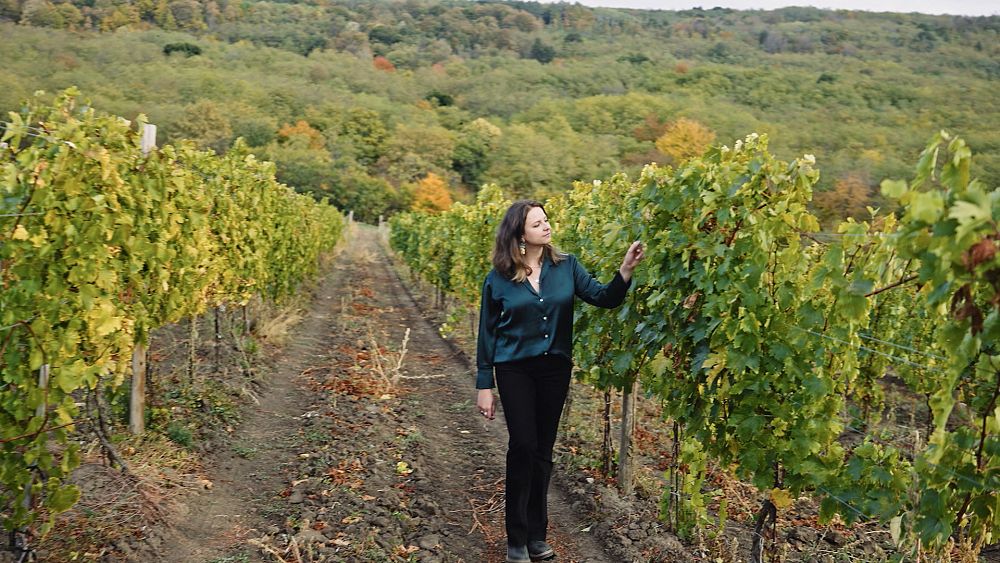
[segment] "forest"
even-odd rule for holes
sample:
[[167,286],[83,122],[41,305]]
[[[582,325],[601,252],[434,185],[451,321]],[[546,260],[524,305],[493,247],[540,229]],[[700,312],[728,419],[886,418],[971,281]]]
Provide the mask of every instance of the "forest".
[[577,180],[607,179],[617,172],[637,173],[646,163],[674,166],[714,145],[728,145],[752,132],[769,135],[773,152],[785,160],[812,153],[821,172],[813,207],[827,225],[849,216],[868,217],[866,206],[885,206],[876,189],[881,179],[904,176],[927,138],[942,128],[964,137],[976,153],[972,173],[991,186],[1000,181],[1000,116],[994,95],[1000,72],[1000,19],[789,8],[772,11],[737,11],[718,8],[677,12],[587,8],[577,4],[409,0],[405,1],[287,2],[207,0],[0,0],[0,110],[18,112],[36,90],[52,94],[74,85],[95,108],[134,120],[142,114],[159,127],[161,144],[188,139],[200,147],[225,152],[240,136],[258,157],[277,163],[278,179],[301,192],[321,196],[366,222],[405,209],[443,209],[453,201],[471,201],[482,184],[496,183],[513,195],[543,198],[566,191]]

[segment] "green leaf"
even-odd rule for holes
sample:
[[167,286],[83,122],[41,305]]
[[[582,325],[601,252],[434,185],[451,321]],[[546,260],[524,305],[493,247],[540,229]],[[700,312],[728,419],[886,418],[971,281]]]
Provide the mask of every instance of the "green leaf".
[[805,389],[813,399],[818,399],[828,394],[830,388],[826,381],[822,378],[815,375],[810,375],[802,380],[802,384]]
[[53,491],[49,493],[46,504],[53,513],[60,513],[65,511],[72,507],[79,499],[80,495],[80,491],[78,487],[74,485],[67,485],[63,486],[59,486]]
[[35,371],[41,368],[44,363],[44,357],[42,349],[36,346],[32,346],[29,355],[29,368],[31,371]]
[[825,523],[829,522],[835,516],[840,512],[841,506],[839,502],[830,496],[826,496],[821,500],[820,507],[819,518],[820,522]]
[[671,362],[661,353],[656,355],[649,363],[649,369],[651,374],[656,377],[660,377],[664,375],[671,366]]
[[891,180],[887,179],[882,181],[881,186],[881,193],[886,197],[894,199],[899,199],[907,192],[908,188],[906,181],[902,180]]
[[991,211],[988,200],[983,201],[980,205],[972,202],[959,200],[955,202],[949,211],[948,216],[958,220],[962,225],[971,222],[984,222],[991,220]]
[[932,191],[928,192],[916,192],[911,199],[908,209],[908,213],[916,220],[928,224],[932,224],[942,217],[944,210],[944,203],[942,194],[937,191]]
[[86,365],[82,360],[78,360],[72,363],[53,370],[53,378],[55,383],[64,393],[69,394],[81,387],[83,376],[86,369]]

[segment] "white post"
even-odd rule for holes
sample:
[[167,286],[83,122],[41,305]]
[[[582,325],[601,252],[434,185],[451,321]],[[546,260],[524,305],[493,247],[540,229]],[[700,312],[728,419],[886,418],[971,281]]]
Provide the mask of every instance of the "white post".
[[[47,397],[47,393],[46,390],[48,386],[50,374],[50,368],[49,364],[43,364],[40,369],[38,383],[39,389],[43,390],[43,396]],[[44,399],[36,408],[35,417],[44,417],[46,412],[46,402]]]
[[[144,433],[145,417],[144,418],[146,379],[146,345],[137,342],[132,352],[132,375],[129,405],[129,431],[137,436]],[[141,145],[142,154],[146,156],[156,145],[156,126],[152,124],[144,124],[142,132]]]
[[141,144],[141,149],[143,156],[146,156],[152,149],[156,147],[156,135],[157,129],[156,125],[150,124],[144,124],[142,133]]

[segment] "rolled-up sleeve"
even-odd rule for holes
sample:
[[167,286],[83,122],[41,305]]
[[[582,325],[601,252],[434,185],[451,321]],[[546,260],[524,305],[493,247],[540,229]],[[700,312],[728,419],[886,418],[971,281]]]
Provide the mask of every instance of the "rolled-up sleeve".
[[625,299],[630,283],[623,279],[620,272],[616,271],[612,280],[607,284],[601,284],[573,257],[573,268],[574,290],[577,297],[592,305],[605,308],[613,308],[619,306]]
[[494,387],[494,362],[496,350],[497,328],[500,319],[501,305],[493,299],[491,277],[487,276],[483,284],[477,346],[477,372],[476,389],[489,389]]

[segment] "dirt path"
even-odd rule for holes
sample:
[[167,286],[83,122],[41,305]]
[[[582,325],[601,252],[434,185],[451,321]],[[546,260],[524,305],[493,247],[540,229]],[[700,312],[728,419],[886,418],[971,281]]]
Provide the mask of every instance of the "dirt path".
[[[468,361],[454,352],[421,313],[389,262],[373,228],[361,226],[348,235],[348,248],[315,290],[310,310],[289,335],[289,344],[277,359],[259,406],[251,405],[227,448],[213,453],[208,476],[214,487],[185,501],[172,533],[157,542],[156,554],[143,554],[140,560],[228,563],[250,561],[443,561],[494,562],[504,560],[502,488],[506,434],[502,419],[485,421],[474,411],[474,378]],[[577,516],[562,491],[553,489],[550,495],[551,540],[563,562],[612,561],[587,531],[590,524]],[[395,390],[385,385],[380,374],[402,376]],[[406,339],[401,370],[393,371]]]

